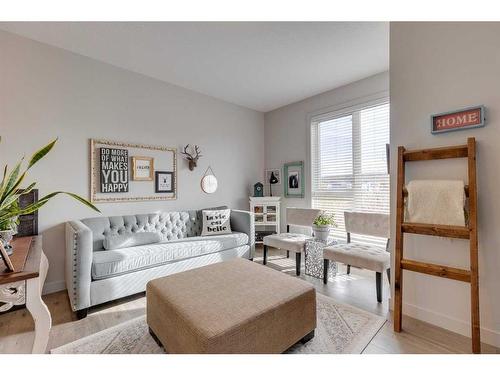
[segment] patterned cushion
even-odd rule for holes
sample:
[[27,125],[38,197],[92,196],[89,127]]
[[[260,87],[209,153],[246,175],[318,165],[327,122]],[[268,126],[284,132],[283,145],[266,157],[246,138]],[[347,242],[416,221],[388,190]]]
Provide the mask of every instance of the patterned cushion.
[[325,248],[323,252],[323,258],[357,267],[371,270],[377,272],[385,272],[386,269],[390,268],[390,254],[383,248],[375,246],[364,245],[355,243],[350,243],[346,244],[339,244]]
[[99,251],[93,252],[92,269],[92,276],[93,280],[103,279],[135,271],[154,267],[174,261],[222,251],[244,245],[248,243],[248,235],[244,233],[233,232],[233,234],[207,237],[193,237],[171,241],[164,243],[139,246],[113,250]]
[[276,234],[263,237],[263,244],[269,246],[274,247],[279,249],[292,251],[298,253],[303,252],[305,244],[305,240],[312,237],[302,234],[294,233],[282,233],[280,234]]

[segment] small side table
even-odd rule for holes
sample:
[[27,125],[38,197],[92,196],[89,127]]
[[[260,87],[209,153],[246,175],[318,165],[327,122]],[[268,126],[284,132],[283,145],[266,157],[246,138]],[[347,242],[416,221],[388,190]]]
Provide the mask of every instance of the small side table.
[[[323,250],[325,247],[335,245],[337,242],[334,240],[329,240],[325,241],[312,238],[306,240],[305,245],[305,274],[311,276],[322,279],[323,277]],[[336,262],[330,262],[328,274],[328,278],[334,277],[337,272],[337,266]]]
[[0,302],[5,303],[0,306],[0,311],[7,311],[15,305],[21,305],[25,303],[28,310],[32,316],[35,324],[35,336],[32,349],[32,354],[41,354],[45,353],[46,348],[52,323],[50,312],[41,297],[42,289],[48,269],[48,261],[42,249],[42,240],[41,236],[36,236],[32,237],[22,237],[11,241],[14,251],[10,258],[15,268],[16,272],[10,272],[3,269],[3,260],[0,260]]

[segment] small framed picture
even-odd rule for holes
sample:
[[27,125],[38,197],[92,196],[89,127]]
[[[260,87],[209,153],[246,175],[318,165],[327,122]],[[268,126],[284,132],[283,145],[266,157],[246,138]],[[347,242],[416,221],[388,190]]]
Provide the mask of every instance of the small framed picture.
[[281,170],[279,169],[266,169],[265,172],[265,181],[268,185],[270,182],[272,178],[273,180],[278,182],[273,182],[273,184],[277,185],[281,185]]
[[132,181],[153,181],[154,161],[154,157],[132,156]]
[[286,178],[285,187],[285,197],[296,198],[304,198],[304,193],[305,187],[304,178],[303,161],[287,163],[284,166],[284,177]]
[[158,193],[174,193],[174,172],[156,171],[155,174],[155,192]]
[[8,271],[13,272],[15,272],[15,269],[10,259],[6,249],[5,249],[3,245],[0,240],[0,254],[3,261]]

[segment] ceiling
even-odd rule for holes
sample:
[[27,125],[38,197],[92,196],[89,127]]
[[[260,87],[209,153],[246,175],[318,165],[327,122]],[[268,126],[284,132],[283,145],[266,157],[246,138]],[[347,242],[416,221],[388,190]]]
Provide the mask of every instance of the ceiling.
[[266,112],[389,69],[389,25],[383,22],[153,22],[0,22],[0,28],[23,36],[201,93],[262,112]]

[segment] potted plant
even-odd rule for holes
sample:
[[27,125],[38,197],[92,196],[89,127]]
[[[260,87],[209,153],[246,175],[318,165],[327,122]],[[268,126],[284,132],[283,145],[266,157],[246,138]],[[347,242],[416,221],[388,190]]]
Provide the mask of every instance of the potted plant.
[[59,194],[66,194],[96,211],[100,212],[97,208],[85,199],[75,194],[67,192],[61,191],[54,192],[46,195],[34,203],[22,208],[18,205],[19,197],[22,195],[30,192],[35,187],[36,182],[31,183],[29,186],[23,189],[21,186],[29,170],[51,150],[57,141],[57,138],[36,152],[35,152],[28,162],[27,167],[22,171],[24,161],[24,157],[19,161],[13,169],[9,171],[7,165],[5,166],[2,179],[0,183],[0,241],[9,253],[9,243],[15,234],[19,216],[33,213],[48,202],[51,198]]
[[336,225],[333,214],[329,214],[322,212],[315,219],[312,226],[314,237],[319,240],[325,241],[328,239],[331,227],[336,227]]

